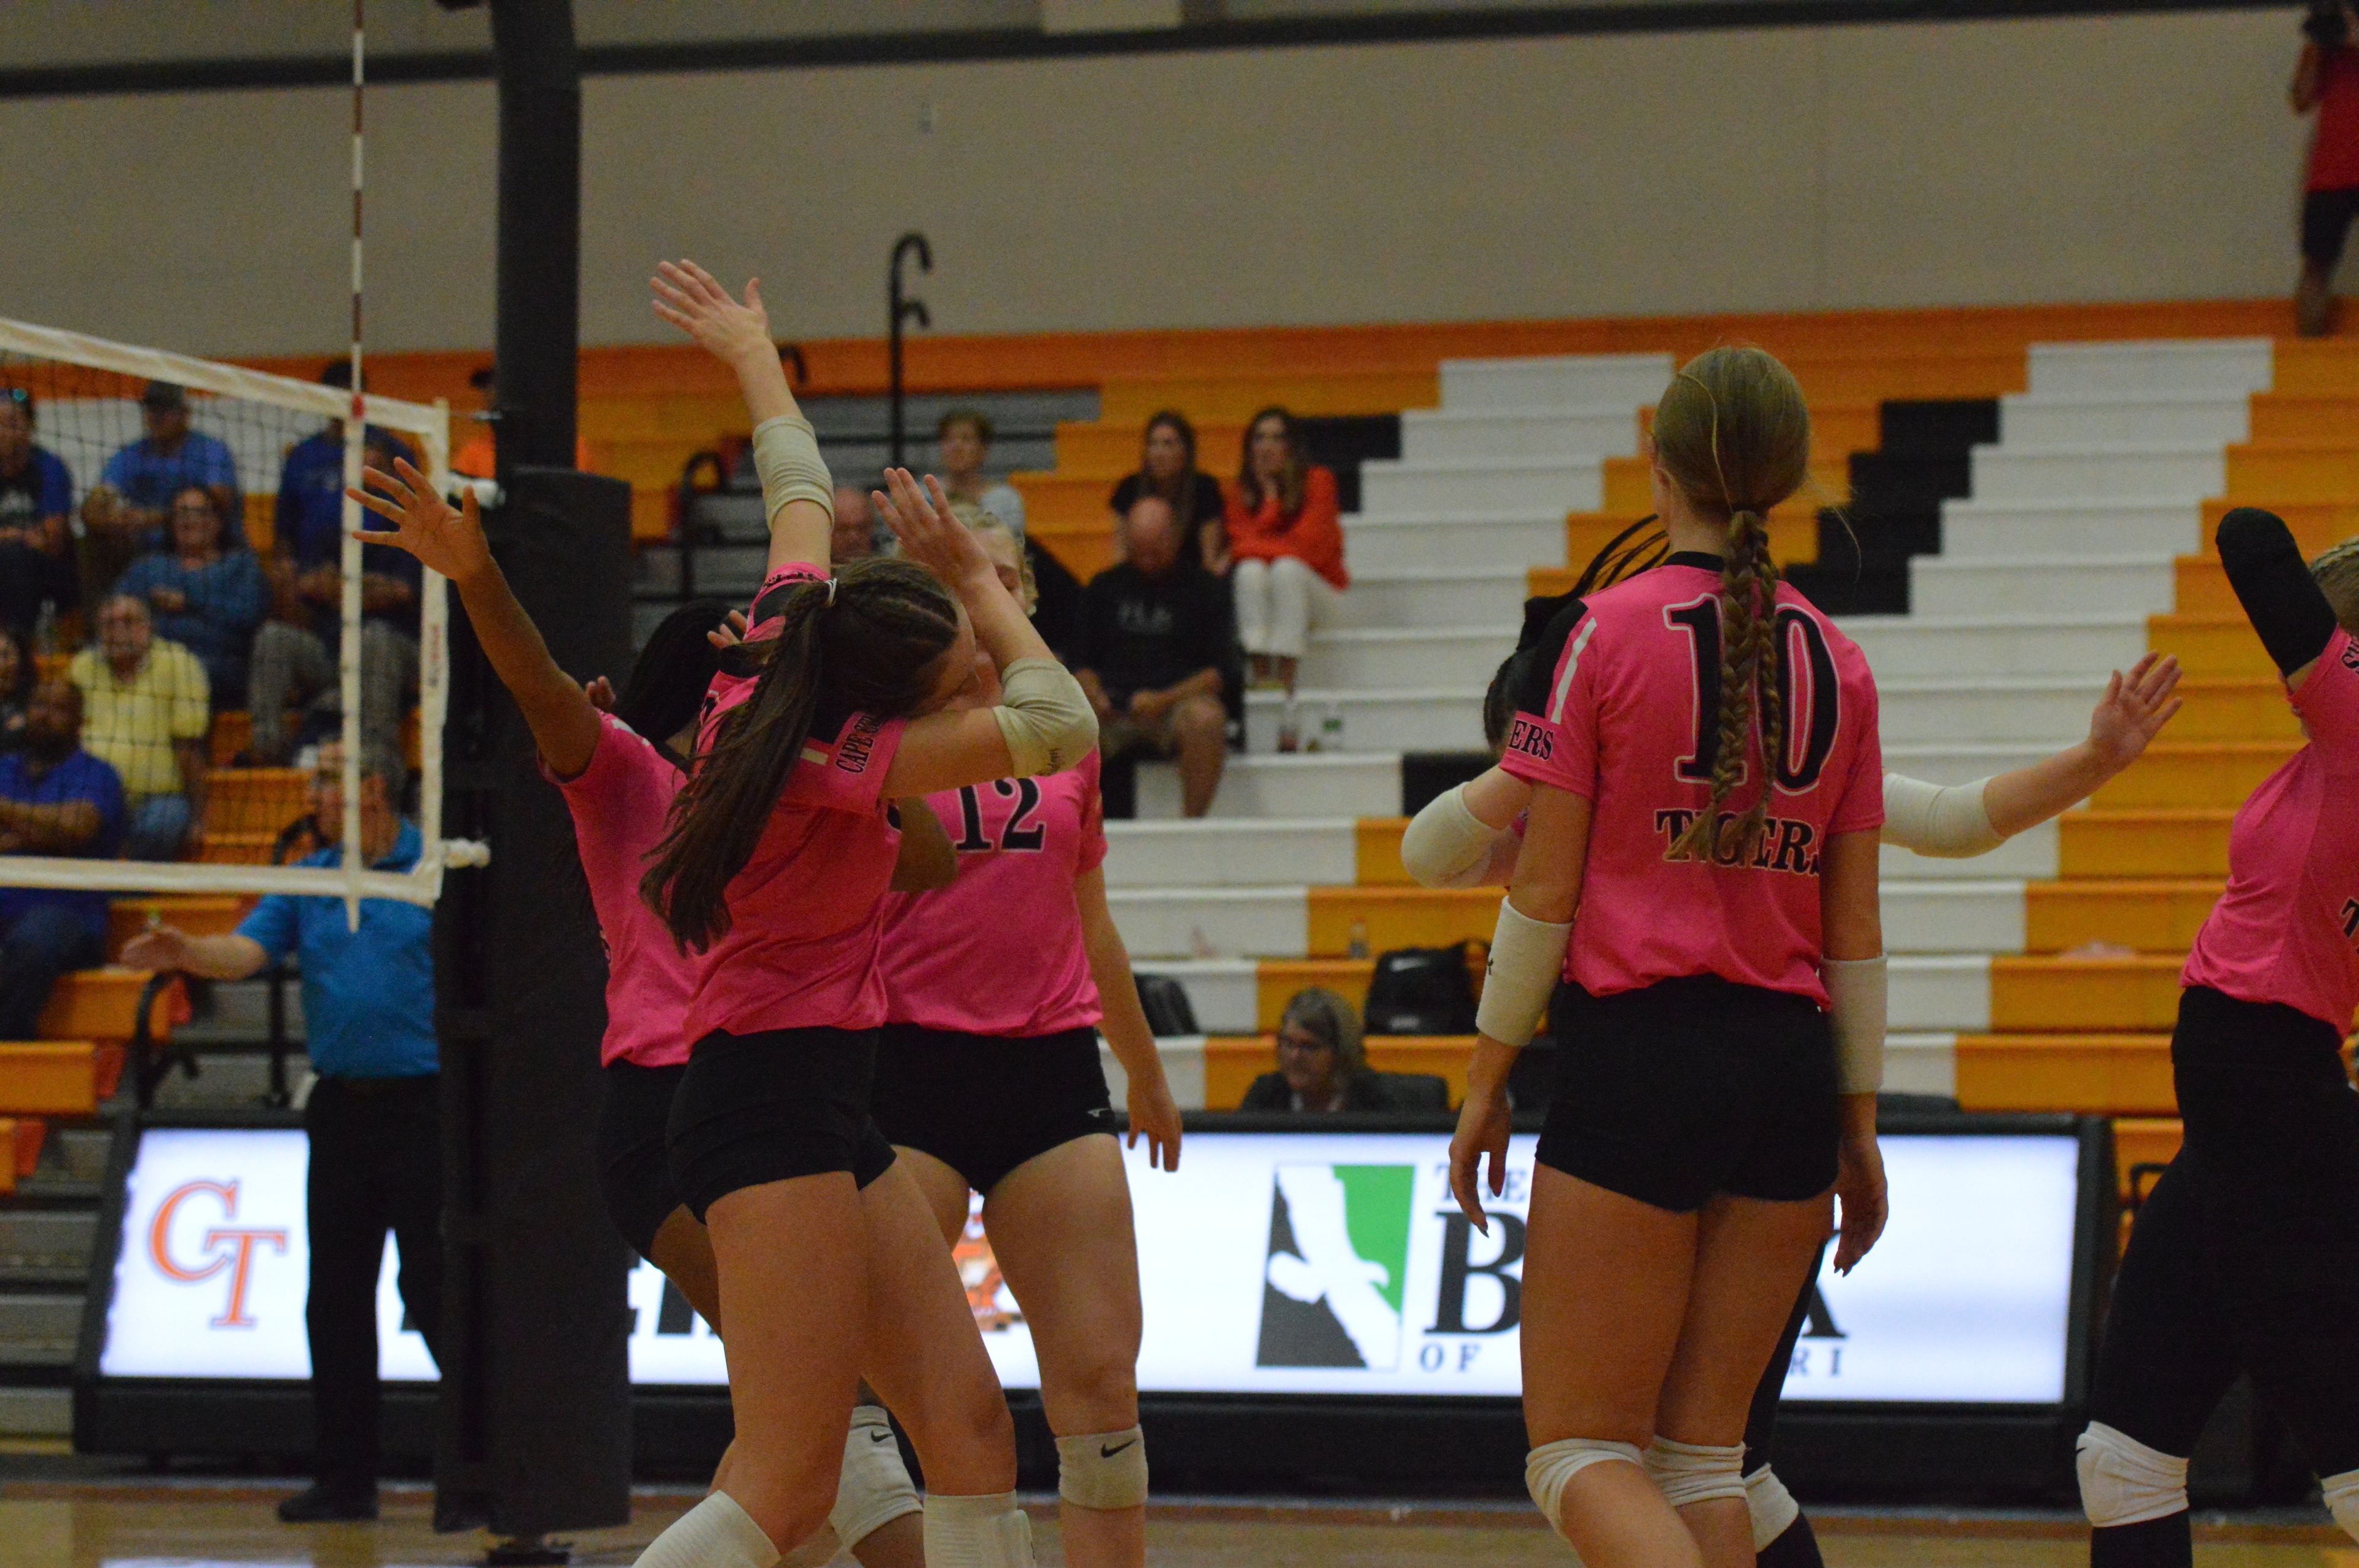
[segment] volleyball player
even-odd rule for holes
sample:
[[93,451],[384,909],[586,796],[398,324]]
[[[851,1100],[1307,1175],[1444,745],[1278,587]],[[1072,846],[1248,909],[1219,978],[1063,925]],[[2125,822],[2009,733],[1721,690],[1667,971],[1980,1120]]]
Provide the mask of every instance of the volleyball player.
[[[959,855],[959,872],[946,888],[889,898],[881,951],[888,1018],[879,1044],[875,1118],[926,1195],[946,1240],[954,1243],[970,1220],[970,1191],[979,1194],[994,1257],[1022,1308],[1038,1359],[1042,1404],[1058,1445],[1063,1554],[1075,1568],[1136,1568],[1144,1563],[1148,1468],[1136,1397],[1142,1314],[1131,1203],[1097,1044],[1100,1028],[1126,1074],[1130,1141],[1147,1137],[1151,1162],[1177,1169],[1181,1126],[1106,898],[1098,755],[1048,778],[995,781],[936,794],[928,801]],[[1007,585],[1030,607],[1022,546],[994,515],[979,514],[974,532]],[[996,702],[998,676],[986,657],[962,706]]]
[[[928,1477],[924,1528],[928,1561],[946,1568],[1030,1565],[1029,1523],[1015,1503],[1013,1428],[959,1280],[920,1193],[867,1115],[876,1030],[885,1018],[877,946],[897,837],[885,801],[1055,773],[1080,763],[1095,744],[1095,722],[1078,684],[1054,659],[939,488],[893,470],[887,507],[907,558],[856,561],[830,575],[832,481],[787,385],[756,284],[738,301],[694,264],[663,264],[654,282],[657,311],[734,369],[751,414],[771,534],[768,577],[752,609],[747,643],[723,661],[700,733],[701,762],[679,794],[642,887],[677,940],[700,953],[683,1031],[692,1049],[669,1119],[669,1165],[683,1199],[710,1229],[727,1330],[736,1444],[716,1490],[658,1537],[639,1561],[647,1568],[765,1567],[817,1529],[828,1512],[862,1364],[910,1433]],[[978,645],[1002,672],[1003,701],[991,708],[946,708],[972,681]]]
[[1673,552],[1662,567],[1571,604],[1554,618],[1520,692],[1505,766],[1534,785],[1526,844],[1501,913],[1451,1165],[1452,1186],[1471,1220],[1486,1228],[1477,1186],[1486,1153],[1493,1193],[1503,1190],[1509,1119],[1505,1080],[1561,976],[1571,980],[1562,1076],[1534,1170],[1523,1281],[1523,1381],[1531,1495],[1591,1568],[1752,1563],[1741,1441],[1753,1395],[1830,1224],[1830,1195],[1843,1198],[1837,1268],[1850,1269],[1881,1232],[1886,1198],[1874,1121],[1885,1015],[1875,837],[1883,814],[1875,694],[1864,657],[1824,616],[1777,579],[1765,518],[1806,479],[1810,419],[1793,376],[1761,350],[1722,348],[1680,370],[1658,406],[1651,449],[1654,497]]
[[[357,500],[395,524],[369,539],[405,549],[455,585],[486,658],[516,700],[535,741],[543,771],[566,798],[607,957],[607,1023],[601,1051],[606,1088],[596,1143],[609,1218],[637,1252],[654,1261],[717,1333],[721,1321],[715,1270],[708,1235],[678,1196],[665,1164],[666,1122],[690,1052],[680,1026],[693,981],[690,963],[636,892],[643,860],[660,837],[695,742],[698,716],[723,648],[738,641],[724,606],[710,600],[675,610],[651,633],[617,703],[602,678],[588,692],[560,667],[492,557],[471,491],[455,511],[434,493],[425,475],[397,459],[397,476],[370,469]],[[830,1520],[840,1544],[869,1568],[918,1568],[923,1562],[919,1501],[882,1409],[864,1402],[847,1436],[843,1472]],[[945,884],[956,861],[923,802],[903,802],[895,887],[914,889]]]
[[2171,1054],[2184,1144],[2140,1209],[2115,1282],[2077,1464],[2094,1568],[2184,1568],[2192,1562],[2186,1485],[2188,1457],[2212,1407],[2242,1371],[2299,1438],[2336,1524],[2359,1540],[2359,1108],[2338,1054],[2359,1003],[2359,540],[2346,543],[2307,568],[2286,524],[2268,513],[2239,508],[2223,519],[2216,539],[2230,583],[2287,687],[2309,742],[2245,801],[2231,832],[2229,885],[2198,935],[2187,968]]
[[[2148,654],[2125,677],[2116,672],[2093,716],[2088,740],[2038,764],[1975,783],[1945,788],[1887,772],[1884,783],[1886,814],[1880,838],[1927,855],[1959,858],[1979,854],[2079,802],[2135,761],[2180,705],[2173,696],[2180,676],[2176,660]],[[1498,886],[1511,881],[1522,842],[1520,817],[1531,797],[1531,785],[1497,767],[1430,802],[1411,822],[1403,841],[1403,862],[1414,879],[1429,887]],[[1756,1387],[1745,1433],[1745,1481],[1756,1550],[1761,1568],[1823,1568],[1810,1524],[1771,1468],[1776,1416],[1788,1368],[1806,1319],[1821,1260],[1814,1260],[1778,1346]],[[1485,734],[1495,753],[1503,752],[1513,715],[1512,692],[1529,657],[1521,650],[1503,663],[1485,698]],[[1616,579],[1603,553],[1575,589],[1575,598]],[[1528,612],[1553,614],[1558,600],[1533,600]]]

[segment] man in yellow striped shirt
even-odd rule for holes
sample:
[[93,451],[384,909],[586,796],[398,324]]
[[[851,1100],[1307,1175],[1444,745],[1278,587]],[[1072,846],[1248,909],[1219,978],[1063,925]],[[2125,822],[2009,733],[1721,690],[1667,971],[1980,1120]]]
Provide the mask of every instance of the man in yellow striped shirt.
[[209,686],[201,665],[185,646],[154,635],[147,607],[136,598],[118,595],[105,600],[98,613],[99,643],[74,654],[69,677],[83,695],[83,746],[119,774],[128,807],[123,853],[131,860],[177,860],[202,833],[207,779],[206,740],[210,732]]

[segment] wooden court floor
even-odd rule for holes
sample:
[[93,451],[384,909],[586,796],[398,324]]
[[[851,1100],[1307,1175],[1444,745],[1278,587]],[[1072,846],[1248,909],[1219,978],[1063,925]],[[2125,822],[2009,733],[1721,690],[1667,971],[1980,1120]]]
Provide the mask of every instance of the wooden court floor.
[[[201,1568],[210,1564],[305,1564],[316,1568],[428,1568],[481,1563],[484,1537],[433,1533],[423,1487],[389,1488],[378,1524],[293,1529],[277,1524],[269,1507],[285,1491],[239,1483],[0,1483],[0,1565],[9,1568]],[[1270,1563],[1299,1568],[1519,1568],[1568,1563],[1567,1551],[1526,1511],[1510,1507],[1180,1502],[1157,1505],[1150,1521],[1149,1561],[1157,1568],[1235,1568]],[[2087,1561],[2083,1536],[2066,1517],[1930,1517],[1836,1512],[1823,1518],[1821,1534],[1830,1568],[2077,1568]],[[2318,1523],[2208,1520],[2201,1528],[2195,1561],[2204,1568],[2359,1568],[2359,1550],[2321,1521]],[[642,1493],[631,1527],[576,1537],[575,1563],[623,1566],[692,1498],[680,1491]],[[1031,1500],[1041,1568],[1061,1568],[1052,1498]]]

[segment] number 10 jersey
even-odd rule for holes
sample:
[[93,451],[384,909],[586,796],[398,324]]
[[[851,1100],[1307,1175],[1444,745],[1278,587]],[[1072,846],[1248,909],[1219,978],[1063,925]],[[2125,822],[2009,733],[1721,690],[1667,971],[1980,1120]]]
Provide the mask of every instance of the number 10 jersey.
[[1095,1024],[1103,1013],[1084,948],[1075,887],[1078,878],[1102,866],[1106,854],[1098,754],[1093,751],[1072,770],[1031,779],[1004,780],[937,794],[927,799],[957,852],[958,871],[949,886],[929,892],[887,895],[879,961],[889,1022],[1008,1038],[1047,1035]]
[[[1670,859],[1672,848],[1708,804],[1719,745],[1722,564],[1712,557],[1682,552],[1653,569],[1566,606],[1551,622],[1524,680],[1503,766],[1514,776],[1584,796],[1593,806],[1587,860],[1564,978],[1600,996],[1681,977],[1705,974],[1824,1002],[1820,865],[1827,838],[1881,827],[1883,787],[1875,686],[1863,653],[1791,587],[1777,585],[1775,677],[1786,720],[1763,832],[1747,845],[1724,832],[1715,863]],[[1765,761],[1756,720],[1739,782],[1720,807],[1723,823],[1741,816],[1763,795]]]

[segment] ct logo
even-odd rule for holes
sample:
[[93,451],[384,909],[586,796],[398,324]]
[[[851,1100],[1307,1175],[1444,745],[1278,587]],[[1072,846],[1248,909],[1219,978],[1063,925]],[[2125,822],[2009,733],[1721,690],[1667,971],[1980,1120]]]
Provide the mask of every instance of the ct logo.
[[258,1228],[216,1226],[205,1229],[200,1241],[202,1254],[198,1261],[186,1265],[172,1258],[170,1244],[172,1227],[181,1205],[198,1195],[208,1195],[220,1203],[224,1219],[235,1219],[239,1184],[197,1179],[174,1189],[158,1205],[150,1226],[148,1250],[155,1268],[168,1280],[184,1284],[197,1284],[227,1271],[231,1275],[228,1299],[224,1314],[210,1321],[215,1328],[252,1328],[257,1322],[245,1314],[245,1297],[255,1247],[267,1246],[282,1256],[288,1251],[288,1232],[282,1228]]

